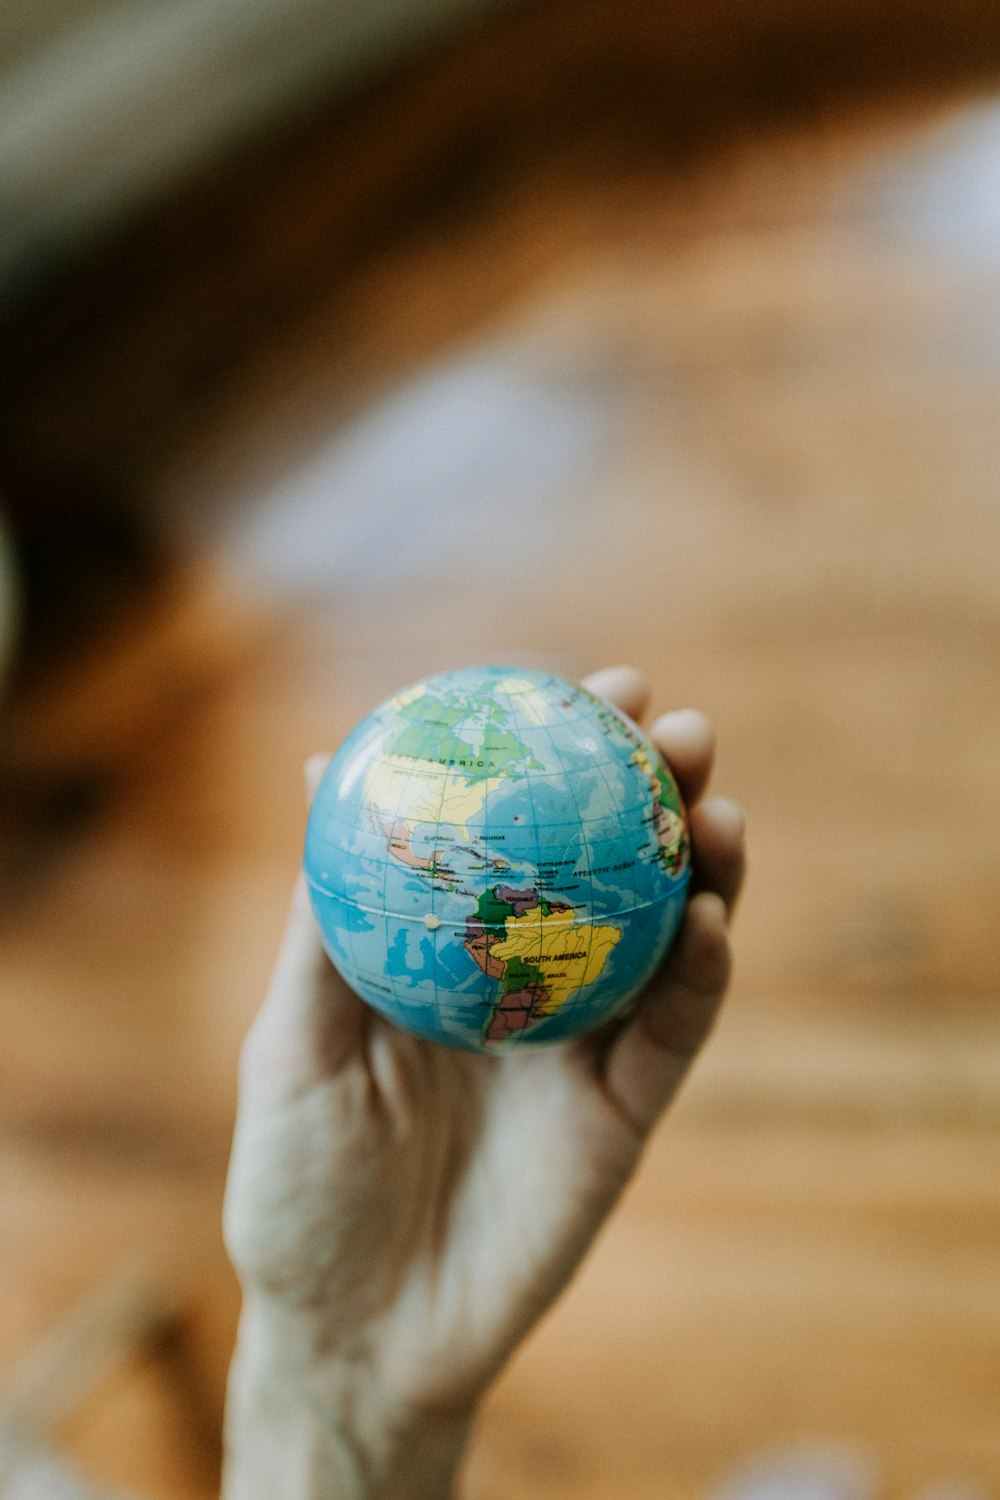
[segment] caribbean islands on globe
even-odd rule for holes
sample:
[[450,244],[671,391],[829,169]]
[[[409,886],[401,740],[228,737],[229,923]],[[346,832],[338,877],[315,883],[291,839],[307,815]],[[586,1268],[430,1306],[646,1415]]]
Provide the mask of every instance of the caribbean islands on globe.
[[676,784],[651,741],[622,712],[577,684],[532,668],[478,667],[438,674],[394,694],[360,723],[331,760],[315,797],[306,832],[304,870],[326,950],[348,984],[373,1008],[406,1031],[455,1048],[502,1053],[586,1033],[627,1010],[661,961],[679,927],[691,870],[686,820]]

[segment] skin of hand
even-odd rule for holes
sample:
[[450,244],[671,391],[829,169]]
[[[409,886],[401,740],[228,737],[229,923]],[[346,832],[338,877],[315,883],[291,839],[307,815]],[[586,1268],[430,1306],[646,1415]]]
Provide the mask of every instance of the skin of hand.
[[98,1488],[68,1465],[60,1455],[46,1448],[38,1439],[19,1430],[0,1414],[0,1497],[4,1500],[37,1500],[40,1496],[47,1500],[128,1500],[119,1492],[112,1493],[103,1487]]
[[[301,880],[264,1006],[248,1034],[241,1061],[240,1099],[225,1207],[226,1241],[244,1289],[244,1311],[229,1387],[225,1500],[379,1496],[382,1500],[449,1496],[477,1402],[517,1344],[563,1288],[634,1170],[648,1134],[677,1089],[711,1026],[729,978],[728,922],[744,876],[743,815],[732,802],[704,796],[715,752],[712,725],[690,709],[658,718],[650,735],[670,763],[688,807],[694,862],[693,893],[676,943],[628,1021],[571,1043],[495,1057],[446,1050],[396,1029],[362,1004],[326,958]],[[614,667],[587,679],[585,684],[639,720],[649,692],[635,669]]]

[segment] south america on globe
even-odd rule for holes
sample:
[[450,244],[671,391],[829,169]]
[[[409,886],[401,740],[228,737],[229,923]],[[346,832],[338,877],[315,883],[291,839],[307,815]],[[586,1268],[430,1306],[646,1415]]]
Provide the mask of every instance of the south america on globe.
[[380,705],[357,726],[331,760],[318,789],[308,821],[303,867],[324,946],[346,982],[375,1010],[410,1033],[453,1047],[496,1054],[587,1033],[627,1010],[657,968],[680,926],[691,872],[686,817],[674,779],[653,744],[628,717],[582,686],[540,670],[490,666],[445,672],[409,686]]

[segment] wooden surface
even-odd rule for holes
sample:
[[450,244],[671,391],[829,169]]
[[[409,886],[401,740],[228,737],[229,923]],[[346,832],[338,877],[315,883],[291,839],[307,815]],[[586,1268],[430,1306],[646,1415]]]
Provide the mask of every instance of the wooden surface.
[[[748,807],[754,869],[737,930],[738,983],[716,1037],[585,1270],[489,1398],[467,1480],[471,1500],[692,1500],[748,1452],[805,1438],[857,1444],[878,1465],[891,1500],[950,1477],[1000,1484],[1000,1023],[997,1018],[1000,759],[998,420],[1000,413],[1000,94],[926,78],[781,121],[751,108],[706,150],[678,156],[638,134],[603,160],[581,122],[549,152],[512,133],[458,213],[420,214],[348,257],[299,252],[331,204],[330,121],[298,148],[299,176],[209,244],[196,195],[157,276],[146,266],[110,311],[105,340],[85,307],[62,344],[44,306],[20,327],[26,384],[5,411],[21,415],[18,475],[38,474],[42,448],[140,502],[184,559],[104,631],[23,683],[7,726],[17,784],[35,788],[10,807],[0,959],[5,1044],[0,1076],[0,1366],[12,1367],[72,1301],[132,1253],[146,1255],[190,1303],[193,1360],[219,1404],[237,1303],[217,1229],[239,1040],[259,1000],[298,858],[304,811],[300,767],[388,691],[423,672],[481,658],[542,663],[575,676],[602,662],[633,658],[651,672],[658,706],[700,704],[719,721],[719,786]],[[149,1362],[129,1367],[86,1405],[65,1436],[92,1469],[162,1500],[213,1493],[212,1466],[169,1371]],[[288,280],[292,267],[305,278],[238,343],[239,311]],[[346,152],[352,171],[393,153],[374,130]]]

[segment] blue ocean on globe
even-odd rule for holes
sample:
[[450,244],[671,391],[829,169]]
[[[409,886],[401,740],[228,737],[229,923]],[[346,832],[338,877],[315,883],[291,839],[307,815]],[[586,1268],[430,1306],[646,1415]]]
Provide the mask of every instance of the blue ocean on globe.
[[333,758],[316,793],[307,828],[303,868],[326,950],[346,981],[373,1009],[406,1030],[447,1046],[496,1053],[558,1041],[590,1031],[627,1010],[660,963],[680,924],[691,869],[686,819],[675,781],[650,740],[621,712],[577,683],[534,669],[488,666],[445,672],[414,684],[385,701],[356,727]]

